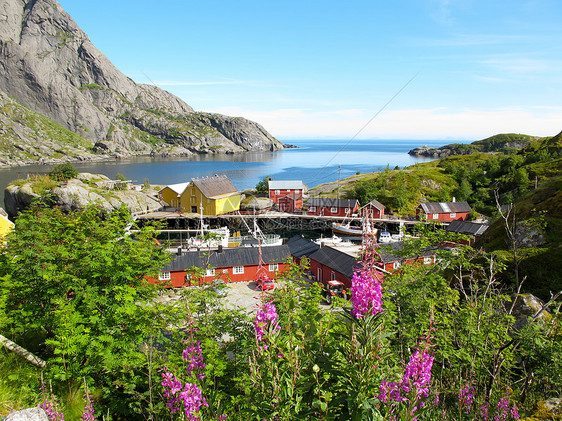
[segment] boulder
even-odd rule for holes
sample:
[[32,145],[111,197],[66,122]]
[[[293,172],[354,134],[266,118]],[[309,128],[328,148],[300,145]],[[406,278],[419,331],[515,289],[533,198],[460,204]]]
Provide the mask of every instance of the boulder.
[[50,421],[47,415],[43,409],[38,407],[34,407],[11,413],[4,417],[2,421]]
[[[532,294],[520,294],[512,296],[512,300],[515,300],[512,313],[516,320],[513,326],[514,331],[519,331],[529,323],[528,318],[533,316],[541,309],[544,304],[544,302]],[[546,310],[541,313],[538,319],[538,322],[543,323],[547,323],[552,317],[550,313]]]

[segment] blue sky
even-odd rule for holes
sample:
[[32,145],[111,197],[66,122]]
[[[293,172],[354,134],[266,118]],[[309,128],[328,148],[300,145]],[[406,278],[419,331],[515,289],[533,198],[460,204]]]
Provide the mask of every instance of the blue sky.
[[477,140],[499,133],[520,133],[542,136],[554,135],[562,131],[562,4],[559,0],[466,0],[340,1],[286,0],[282,1],[100,0],[89,2],[81,0],[58,0],[62,6],[88,35],[94,44],[124,73],[139,83],[154,83],[176,95],[198,110],[245,117],[257,121],[279,139],[310,138],[349,138]]

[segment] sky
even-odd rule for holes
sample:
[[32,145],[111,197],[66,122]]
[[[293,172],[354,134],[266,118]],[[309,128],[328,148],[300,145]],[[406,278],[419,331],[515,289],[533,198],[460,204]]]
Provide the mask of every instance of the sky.
[[206,0],[95,0],[57,0],[118,69],[138,83],[153,83],[181,98],[196,110],[244,117],[258,122],[278,139],[327,138],[477,140],[501,133],[519,133],[538,136],[554,136],[562,130],[562,2],[558,0],[404,0],[400,1],[358,0],[339,1],[293,0]]

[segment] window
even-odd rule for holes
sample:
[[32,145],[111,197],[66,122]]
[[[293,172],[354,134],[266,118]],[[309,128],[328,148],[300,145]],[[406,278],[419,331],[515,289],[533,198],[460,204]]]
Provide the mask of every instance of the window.
[[457,213],[453,212],[451,213],[450,214],[451,219],[452,218],[456,218],[456,214]]
[[424,259],[423,263],[427,265],[427,264],[431,264],[432,262],[432,258],[430,257],[424,257]]
[[278,271],[278,264],[276,263],[274,264],[269,264],[269,271],[272,272]]
[[316,212],[316,207],[315,206],[311,206],[310,209],[311,212]]
[[209,268],[211,269],[207,269],[206,272],[205,276],[215,276],[215,269],[213,268]]
[[244,266],[234,266],[233,269],[233,274],[243,274],[244,272]]
[[338,211],[339,210],[335,207],[332,207],[331,210],[332,215],[333,213],[337,213]]
[[275,190],[275,194],[278,195],[280,194],[280,190]]
[[393,269],[398,269],[401,265],[401,263],[397,261],[393,263]]
[[336,275],[334,271],[332,271],[331,274],[331,280],[336,280]]
[[160,274],[159,272],[158,278],[160,281],[169,280],[171,279],[171,273],[169,272],[161,272]]
[[196,203],[196,198],[195,196],[191,196],[191,202],[192,204]]
[[438,219],[439,215],[440,214],[435,214],[434,212],[433,217],[433,219]]

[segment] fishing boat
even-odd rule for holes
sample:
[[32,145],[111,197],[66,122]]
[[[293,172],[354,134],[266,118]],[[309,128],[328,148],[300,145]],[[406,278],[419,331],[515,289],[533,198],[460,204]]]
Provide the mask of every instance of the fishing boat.
[[242,219],[250,235],[240,236],[234,236],[230,237],[228,247],[257,247],[258,245],[265,246],[274,246],[283,244],[283,240],[279,234],[264,234],[258,225],[255,214],[254,213],[253,226],[251,229],[243,217]]
[[[332,225],[332,230],[335,235],[340,234],[338,235],[353,236],[362,236],[364,232],[363,226],[351,226],[349,221],[347,224],[341,223],[337,223],[333,222]],[[378,229],[372,228],[368,231],[376,235]]]

